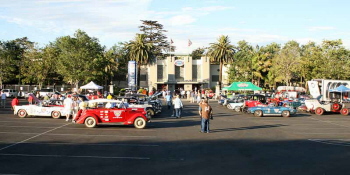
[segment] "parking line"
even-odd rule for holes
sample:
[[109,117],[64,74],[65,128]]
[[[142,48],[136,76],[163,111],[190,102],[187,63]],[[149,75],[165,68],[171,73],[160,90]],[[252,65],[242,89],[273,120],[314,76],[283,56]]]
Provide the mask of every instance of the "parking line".
[[63,127],[68,125],[72,123],[68,123],[68,124],[63,125],[47,131],[42,133],[29,138],[16,143],[10,145],[2,148],[0,150],[1,151],[11,147],[27,141],[32,139],[38,137],[47,133]]
[[[154,138],[157,136],[132,136],[118,135],[120,136],[116,135],[97,135],[81,134],[46,134],[46,135],[63,136],[83,136],[92,137],[90,136],[97,137],[125,137],[130,138],[128,137],[135,138]],[[39,134],[36,136],[34,136],[28,139],[31,139],[44,134],[59,128],[55,128],[51,130],[44,133],[28,133],[12,132],[0,132],[0,133],[5,134]],[[1,152],[1,148],[0,150]]]
[[110,156],[112,157],[102,156],[77,156],[59,155],[44,155],[26,154],[1,154],[0,152],[0,156],[14,156],[31,157],[49,157],[66,158],[86,158],[103,159],[125,159],[142,160],[148,160],[151,158],[147,157],[118,157]]
[[332,122],[320,120],[312,117],[309,118],[311,119],[325,123],[326,123],[330,124],[344,127],[349,128],[350,128],[350,126],[343,125],[334,123]]
[[[65,145],[82,146],[120,146],[137,147],[157,147],[160,145],[152,144],[126,144],[128,143],[120,144],[110,144],[100,143],[102,144],[96,143],[53,143],[55,142],[47,143],[36,143],[26,142],[21,144],[26,144],[43,145]],[[5,142],[0,142],[1,143],[3,144]]]

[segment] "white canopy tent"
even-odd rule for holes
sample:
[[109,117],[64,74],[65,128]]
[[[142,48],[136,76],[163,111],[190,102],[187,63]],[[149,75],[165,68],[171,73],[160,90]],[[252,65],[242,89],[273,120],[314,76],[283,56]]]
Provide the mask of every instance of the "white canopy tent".
[[100,86],[96,84],[92,81],[91,82],[85,85],[80,87],[80,89],[103,89],[103,86]]

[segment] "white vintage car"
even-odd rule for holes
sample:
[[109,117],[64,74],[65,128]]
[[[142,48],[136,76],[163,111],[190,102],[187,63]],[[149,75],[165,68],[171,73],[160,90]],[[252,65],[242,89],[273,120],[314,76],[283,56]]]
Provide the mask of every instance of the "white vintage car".
[[50,116],[53,118],[57,119],[61,117],[62,115],[65,116],[64,107],[60,105],[61,106],[51,105],[47,106],[40,103],[38,104],[28,105],[23,105],[15,106],[14,109],[14,114],[19,116],[20,118],[24,118],[28,116]]
[[20,118],[24,118],[28,116],[50,116],[56,119],[60,118],[61,116],[65,116],[64,107],[59,101],[57,101],[54,103],[50,103],[43,101],[41,101],[34,96],[33,94],[28,94],[31,95],[36,103],[37,104],[27,105],[19,105],[14,107],[14,114],[19,116]]

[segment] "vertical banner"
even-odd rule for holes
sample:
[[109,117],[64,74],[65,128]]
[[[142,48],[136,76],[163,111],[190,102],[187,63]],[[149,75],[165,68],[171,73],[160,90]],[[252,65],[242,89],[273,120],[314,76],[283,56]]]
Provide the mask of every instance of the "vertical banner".
[[317,98],[320,94],[321,96],[319,87],[318,85],[318,82],[316,81],[308,81],[308,85],[310,93],[314,99],[315,98]]
[[128,64],[128,85],[129,87],[132,91],[136,91],[137,79],[137,65],[136,61],[129,61]]

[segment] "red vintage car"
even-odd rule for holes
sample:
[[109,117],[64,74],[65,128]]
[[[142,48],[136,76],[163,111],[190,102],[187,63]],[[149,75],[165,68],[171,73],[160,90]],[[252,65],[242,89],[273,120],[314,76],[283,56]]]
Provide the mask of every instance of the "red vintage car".
[[118,100],[100,99],[90,100],[89,105],[90,107],[86,109],[80,110],[75,118],[76,123],[81,124],[85,124],[87,127],[92,128],[102,124],[130,125],[134,125],[136,128],[141,129],[145,128],[147,124],[150,120],[150,116],[147,115],[145,108],[131,108],[133,107],[128,108],[127,104],[123,103],[124,102]]

